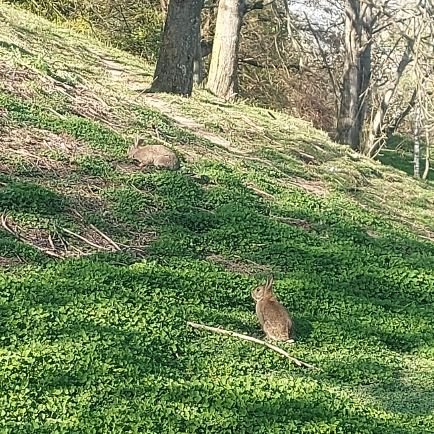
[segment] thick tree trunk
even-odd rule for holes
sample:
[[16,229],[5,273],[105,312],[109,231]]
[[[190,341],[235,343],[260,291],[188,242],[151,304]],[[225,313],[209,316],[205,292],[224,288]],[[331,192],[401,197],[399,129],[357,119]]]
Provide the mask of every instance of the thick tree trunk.
[[165,25],[161,47],[154,75],[154,80],[150,90],[152,92],[165,92],[189,96],[191,95],[193,84],[193,65],[200,35],[200,13],[202,8],[203,0],[170,0]]
[[246,7],[245,0],[220,0],[217,16],[215,34],[209,73],[208,78],[207,87],[211,92],[220,97],[226,99],[232,99],[236,97],[239,91],[238,76],[238,57],[241,26]]
[[371,72],[372,5],[368,3],[361,4],[360,0],[347,0],[346,4],[345,25],[345,57],[340,106],[338,115],[337,134],[337,141],[350,146],[356,150],[360,150],[361,134],[365,118]]

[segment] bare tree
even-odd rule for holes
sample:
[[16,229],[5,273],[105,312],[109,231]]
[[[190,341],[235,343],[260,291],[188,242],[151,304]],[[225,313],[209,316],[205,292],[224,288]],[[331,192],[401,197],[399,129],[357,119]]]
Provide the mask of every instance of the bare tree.
[[[401,79],[407,67],[412,60],[413,44],[414,46],[413,40],[409,38],[407,41],[407,45],[405,50],[399,63],[393,79],[389,83],[384,91],[377,108],[370,127],[369,135],[364,145],[365,154],[371,157],[375,156],[382,145],[387,138],[387,133],[390,129],[385,129],[384,120],[393,98],[398,88]],[[400,117],[402,119],[404,111]]]
[[194,59],[197,52],[198,40],[200,33],[200,13],[202,8],[203,0],[170,0],[169,4],[159,56],[154,75],[154,80],[150,90],[152,92],[165,92],[178,94],[187,96],[191,96],[193,85],[193,71]]
[[[338,101],[336,115],[336,137],[339,142],[347,144],[371,157],[375,157],[387,141],[388,137],[399,129],[418,101],[418,88],[422,89],[423,77],[414,80],[414,65],[420,62],[418,53],[426,50],[434,38],[432,6],[427,1],[409,0],[382,0],[375,2],[368,0],[312,0],[316,7],[315,12],[305,19],[306,26],[301,21],[298,25],[299,32],[303,30],[311,35],[311,47],[316,47],[317,58],[310,61],[318,65],[322,63],[329,76]],[[333,51],[331,36],[340,34],[341,49]],[[336,18],[330,19],[331,11]]]

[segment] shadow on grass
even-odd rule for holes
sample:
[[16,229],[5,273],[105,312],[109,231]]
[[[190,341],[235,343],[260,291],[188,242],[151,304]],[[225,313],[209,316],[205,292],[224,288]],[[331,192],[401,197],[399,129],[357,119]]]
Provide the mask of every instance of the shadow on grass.
[[[380,240],[369,238],[359,224],[339,208],[324,208],[317,198],[289,193],[288,200],[298,201],[291,212],[275,203],[272,215],[303,217],[315,228],[311,231],[270,218],[270,204],[247,188],[235,172],[218,165],[201,168],[211,180],[205,185],[181,172],[152,172],[136,175],[128,182],[137,194],[129,196],[114,194],[107,197],[109,209],[117,211],[125,224],[136,225],[138,217],[155,227],[158,239],[150,246],[148,259],[138,263],[123,254],[97,255],[4,273],[0,282],[0,343],[3,353],[18,363],[0,367],[6,411],[3,422],[18,428],[16,416],[25,390],[29,390],[30,403],[24,410],[25,421],[47,426],[39,409],[85,432],[105,432],[114,422],[120,430],[144,428],[157,432],[180,432],[207,427],[207,432],[298,432],[321,426],[328,430],[339,428],[345,432],[414,433],[418,422],[411,419],[417,413],[427,425],[432,408],[421,395],[414,393],[412,413],[399,405],[400,396],[386,392],[395,378],[400,378],[399,357],[416,356],[434,339],[432,300],[432,246],[411,240],[378,223],[388,237]],[[222,266],[205,259],[211,253],[270,266],[276,275],[276,295],[294,314],[300,342],[286,349],[296,356],[322,367],[326,373],[306,372],[291,368],[286,360],[265,349],[233,339],[195,332],[186,327],[188,319],[260,336],[250,292],[264,274],[244,275],[226,271]],[[65,213],[65,198],[39,185],[21,181],[6,183],[0,194],[2,208],[48,216]],[[353,394],[335,393],[336,389],[355,388],[375,383],[379,388],[364,393],[377,402],[361,407]],[[144,194],[160,206],[148,215],[143,214]],[[432,396],[434,385],[428,380],[421,393]]]
[[[246,285],[246,280],[220,271],[203,261],[180,261],[163,265],[153,262],[131,265],[117,265],[123,259],[113,255],[104,257],[91,257],[48,265],[42,269],[7,277],[1,284],[0,300],[2,313],[0,323],[2,353],[18,362],[1,366],[3,400],[7,399],[2,423],[21,428],[20,432],[32,432],[32,424],[52,429],[79,422],[76,428],[83,432],[106,432],[114,422],[119,429],[130,430],[134,427],[159,432],[182,432],[206,428],[208,432],[298,432],[319,426],[329,430],[339,427],[344,432],[414,433],[412,426],[402,429],[411,420],[401,411],[369,413],[348,395],[335,392],[337,384],[359,383],[363,375],[367,383],[384,378],[389,382],[397,373],[395,366],[375,361],[339,365],[339,361],[330,361],[329,370],[322,376],[290,368],[287,361],[267,350],[224,337],[192,331],[185,326],[185,319],[198,316],[207,323],[224,321],[224,313],[212,315],[221,308],[222,297],[242,315],[238,289]],[[22,414],[27,430],[15,418],[24,388],[32,399]],[[45,422],[40,411],[48,411],[57,421]],[[428,407],[420,414],[429,415],[433,407]]]
[[0,41],[0,47],[6,48],[8,50],[14,51],[18,51],[21,55],[30,56],[32,56],[32,53],[16,44],[7,42],[5,41]]

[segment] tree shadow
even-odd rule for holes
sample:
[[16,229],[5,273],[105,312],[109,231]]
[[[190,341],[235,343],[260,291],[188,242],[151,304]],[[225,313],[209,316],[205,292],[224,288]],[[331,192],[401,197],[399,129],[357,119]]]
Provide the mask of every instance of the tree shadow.
[[[315,203],[302,201],[292,213],[277,204],[271,214],[305,219],[313,229],[277,221],[271,216],[269,203],[246,187],[230,170],[221,170],[206,184],[182,172],[148,172],[130,179],[137,195],[107,197],[109,215],[116,207],[133,226],[138,218],[154,227],[158,238],[149,246],[147,259],[134,264],[121,253],[48,263],[39,269],[13,272],[0,283],[2,349],[10,354],[27,350],[26,362],[15,369],[22,375],[30,369],[29,389],[43,407],[49,398],[59,400],[70,394],[80,396],[74,407],[86,427],[92,427],[91,417],[98,427],[105,427],[114,413],[123,427],[129,427],[127,418],[145,421],[157,431],[209,426],[209,431],[224,432],[228,424],[239,432],[255,432],[255,423],[272,432],[277,426],[286,432],[299,432],[318,423],[352,432],[372,425],[384,432],[406,432],[399,423],[412,415],[428,416],[432,408],[419,393],[431,396],[432,383],[418,389],[412,397],[418,410],[412,413],[400,409],[397,393],[391,397],[386,390],[401,374],[395,357],[416,355],[434,336],[428,318],[432,313],[432,247],[380,226],[389,237],[373,238],[349,216],[326,210],[316,210]],[[186,320],[198,321],[261,337],[250,292],[264,275],[235,273],[206,259],[211,253],[270,266],[275,276],[276,296],[294,314],[298,343],[287,348],[293,355],[323,368],[324,373],[299,372],[274,353],[234,339],[222,341],[211,334],[194,332],[186,326]],[[5,209],[47,216],[68,214],[68,200],[51,190],[28,181],[7,181],[0,193],[0,205]],[[369,416],[355,404],[345,404],[347,398],[330,391],[334,388],[355,390],[374,382],[378,390],[363,389],[366,397],[388,414],[380,417]],[[149,194],[157,208],[146,216],[133,206]],[[224,382],[230,377],[239,382],[234,392],[222,385],[210,390],[213,381]],[[291,387],[298,377],[309,383],[305,393]],[[14,403],[14,377],[10,377],[5,390]],[[256,376],[269,378],[249,388],[244,385]],[[160,408],[158,417],[149,411],[160,401],[171,411]],[[191,408],[192,415],[184,417],[181,408]],[[94,390],[92,398],[82,398]],[[85,218],[95,211],[87,210]]]

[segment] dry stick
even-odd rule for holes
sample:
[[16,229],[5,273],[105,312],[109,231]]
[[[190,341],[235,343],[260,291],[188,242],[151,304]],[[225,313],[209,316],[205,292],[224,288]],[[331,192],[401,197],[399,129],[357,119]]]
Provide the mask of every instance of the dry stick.
[[[91,224],[90,223],[90,227],[108,242],[117,250],[120,251],[122,250],[119,244],[118,244],[107,235],[97,228],[95,225]],[[71,210],[82,220],[83,220],[83,216],[76,210]]]
[[103,250],[108,250],[108,249],[95,243],[94,243],[86,238],[76,233],[65,228],[59,228],[66,233],[79,239],[89,245],[98,249]]
[[95,226],[92,224],[90,224],[90,227],[108,242],[117,250],[120,251],[122,250],[120,246],[113,240],[107,235],[101,231]]
[[193,328],[202,329],[213,332],[234,337],[237,337],[241,339],[256,343],[260,345],[265,346],[273,350],[283,356],[287,358],[291,361],[296,365],[300,367],[305,367],[311,369],[316,369],[314,366],[295,358],[291,356],[285,351],[278,347],[265,341],[247,335],[239,334],[239,333],[223,329],[204,325],[188,321],[187,324]]
[[55,245],[54,247],[54,242],[53,242],[51,234],[49,234],[48,239],[49,242],[52,249],[55,250],[56,250]]

